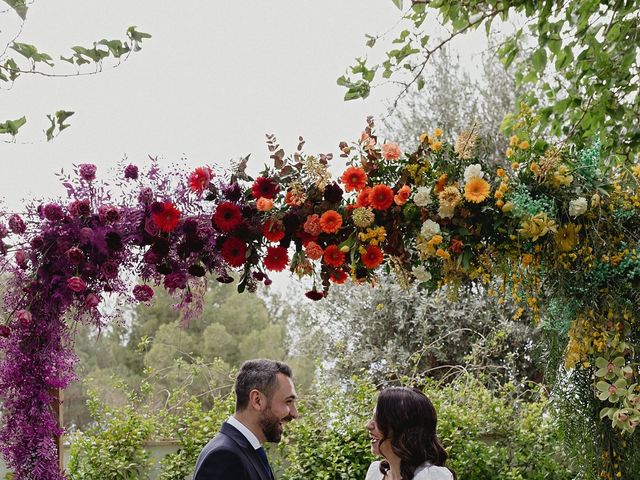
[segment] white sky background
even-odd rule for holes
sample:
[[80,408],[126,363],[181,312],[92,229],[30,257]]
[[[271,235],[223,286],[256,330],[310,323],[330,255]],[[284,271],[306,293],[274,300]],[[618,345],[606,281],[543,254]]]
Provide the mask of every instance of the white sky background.
[[[124,39],[127,26],[138,25],[138,30],[152,34],[141,49],[115,70],[107,59],[103,73],[84,77],[50,78],[23,75],[10,91],[0,91],[0,121],[27,115],[28,122],[18,135],[16,144],[0,144],[0,194],[8,211],[19,211],[24,198],[63,196],[64,192],[53,173],[77,163],[97,163],[99,176],[115,174],[110,169],[126,154],[131,162],[142,165],[149,153],[170,164],[185,156],[188,167],[214,163],[228,166],[228,161],[251,153],[250,172],[255,173],[270,161],[264,142],[264,133],[274,133],[287,153],[294,150],[299,134],[306,138],[306,153],[337,153],[338,142],[358,139],[367,115],[381,116],[394,90],[389,88],[374,90],[368,100],[343,102],[344,89],[335,83],[357,56],[383,54],[385,48],[366,49],[364,33],[377,34],[394,27],[401,15],[390,0],[246,0],[231,0],[170,2],[159,0],[46,0],[33,3],[19,41],[33,44],[56,59],[61,55],[69,56],[71,45],[89,46],[99,39]],[[45,115],[61,109],[77,112],[69,120],[72,126],[50,143],[43,141],[48,122]],[[483,31],[452,45],[469,64],[478,63],[477,53],[486,46]],[[0,37],[3,46],[14,29],[14,13],[0,15]],[[74,72],[63,61],[51,72]]]

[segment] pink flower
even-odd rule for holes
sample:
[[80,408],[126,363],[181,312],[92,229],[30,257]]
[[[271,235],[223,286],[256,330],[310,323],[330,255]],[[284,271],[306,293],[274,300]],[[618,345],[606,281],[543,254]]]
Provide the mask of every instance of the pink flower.
[[110,223],[114,222],[118,220],[120,215],[119,211],[116,207],[109,205],[103,205],[98,208],[99,217],[101,222]]
[[133,294],[135,299],[141,302],[146,302],[153,298],[154,292],[152,288],[147,285],[136,285],[133,290]]
[[79,164],[79,173],[82,179],[86,181],[90,181],[94,180],[97,168],[95,164]]
[[9,336],[11,332],[10,328],[6,325],[2,324],[4,325],[0,325],[0,337],[5,337],[5,338]]
[[84,291],[86,288],[86,283],[79,277],[75,276],[70,278],[67,281],[67,286],[73,291],[77,293]]
[[67,249],[66,255],[73,264],[78,265],[82,262],[84,258],[84,254],[82,250],[76,247],[73,247],[68,250]]
[[16,311],[16,318],[20,323],[20,324],[24,326],[28,326],[32,321],[32,314],[28,311],[23,309]]
[[12,214],[9,218],[8,222],[9,228],[13,233],[18,234],[23,234],[26,230],[26,225],[20,216],[16,214]]
[[16,251],[15,256],[16,263],[19,267],[23,268],[26,267],[26,262],[28,258],[27,254],[23,249]]
[[100,302],[100,298],[94,293],[89,293],[85,298],[85,306],[89,308],[93,308],[97,306]]
[[389,160],[395,160],[399,159],[401,155],[401,151],[398,145],[394,143],[386,143],[382,145],[382,152],[384,159]]

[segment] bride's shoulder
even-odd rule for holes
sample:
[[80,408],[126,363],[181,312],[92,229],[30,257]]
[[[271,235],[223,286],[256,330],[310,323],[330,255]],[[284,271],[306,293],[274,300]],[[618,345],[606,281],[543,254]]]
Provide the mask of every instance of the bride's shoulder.
[[451,472],[448,468],[432,465],[426,465],[416,473],[413,480],[453,480],[453,476]]
[[370,464],[365,480],[382,480],[383,476],[381,472],[379,467],[380,465],[380,461],[375,461]]

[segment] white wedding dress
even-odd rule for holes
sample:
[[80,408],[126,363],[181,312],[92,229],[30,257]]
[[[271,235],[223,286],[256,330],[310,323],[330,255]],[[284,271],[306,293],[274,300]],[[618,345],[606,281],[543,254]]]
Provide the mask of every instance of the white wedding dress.
[[[453,480],[453,474],[445,467],[435,466],[427,463],[417,469],[413,478],[413,480]],[[374,461],[369,468],[365,480],[383,480],[384,478],[379,468],[380,461]]]

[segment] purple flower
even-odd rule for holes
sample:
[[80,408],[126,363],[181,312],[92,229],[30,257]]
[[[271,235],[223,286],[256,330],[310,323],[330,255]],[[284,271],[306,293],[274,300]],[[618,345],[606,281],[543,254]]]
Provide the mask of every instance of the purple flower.
[[78,265],[84,260],[84,254],[82,250],[76,247],[73,247],[66,251],[66,255],[73,264]]
[[324,199],[328,202],[334,204],[338,203],[342,200],[343,196],[343,191],[341,187],[337,183],[333,183],[326,186],[324,190]]
[[7,236],[9,232],[9,231],[5,224],[0,222],[0,239],[1,239]]
[[28,257],[27,252],[23,251],[25,250],[19,249],[21,250],[16,251],[15,256],[16,264],[20,267],[24,269],[28,265],[26,264]]
[[164,280],[164,284],[165,288],[171,292],[177,289],[182,289],[186,288],[187,282],[187,278],[185,274],[178,272],[172,273],[165,276]]
[[118,266],[116,262],[110,260],[103,263],[101,267],[101,272],[105,279],[113,279],[117,277],[118,273]]
[[10,329],[7,325],[2,324],[1,326],[0,324],[0,337],[4,337],[5,338],[9,336],[11,332]]
[[12,214],[9,218],[8,222],[9,228],[14,234],[23,234],[26,230],[26,225],[20,216],[16,214]]
[[97,168],[95,164],[79,164],[79,173],[82,179],[89,182],[94,180]]
[[43,209],[43,213],[45,218],[51,221],[58,221],[64,218],[64,213],[60,205],[54,203],[50,203],[45,205]]
[[31,248],[35,250],[39,250],[43,248],[45,244],[44,239],[40,236],[34,236],[30,243],[31,247]]
[[242,197],[242,191],[238,183],[232,183],[222,187],[222,192],[225,198],[233,202],[237,202]]
[[93,240],[94,236],[94,230],[88,227],[84,227],[80,229],[79,240],[83,243],[89,243]]
[[101,222],[106,223],[112,223],[117,221],[120,217],[119,211],[117,207],[109,205],[101,205],[98,209],[99,218]]
[[27,326],[32,323],[32,314],[28,311],[23,309],[16,311],[16,318],[20,323],[22,325],[26,327]]
[[141,302],[146,302],[153,298],[154,292],[152,288],[147,285],[136,285],[133,290],[133,294],[135,299]]
[[134,180],[138,179],[138,168],[136,165],[130,164],[125,168],[124,173],[125,180],[126,179],[130,179]]
[[138,200],[140,203],[147,204],[153,201],[154,196],[153,191],[150,187],[145,187],[140,190],[138,197]]
[[68,210],[71,215],[75,217],[80,216],[80,217],[85,216],[91,214],[91,207],[89,199],[83,199],[79,200],[69,203]]
[[75,276],[70,278],[67,281],[67,286],[73,291],[77,293],[84,291],[86,288],[86,283],[79,277]]

